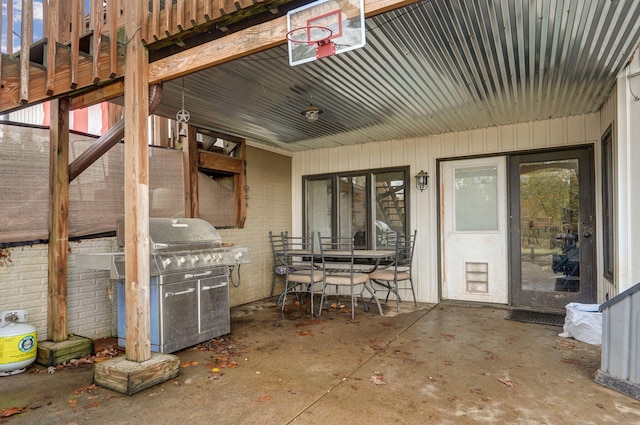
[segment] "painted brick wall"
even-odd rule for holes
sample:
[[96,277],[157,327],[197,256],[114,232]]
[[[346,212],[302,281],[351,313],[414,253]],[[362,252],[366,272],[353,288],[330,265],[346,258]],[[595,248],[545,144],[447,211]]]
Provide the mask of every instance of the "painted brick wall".
[[[80,270],[75,264],[75,254],[90,252],[111,252],[115,242],[114,238],[103,238],[69,243],[70,249],[68,271],[69,276],[68,299],[68,333],[94,338],[115,335],[116,327],[115,282],[109,279],[109,271]],[[10,259],[0,266],[0,311],[16,309],[28,309],[28,323],[36,327],[39,341],[47,339],[47,286],[48,250],[46,245],[41,244],[6,249]]]
[[[249,187],[247,203],[247,216],[244,229],[219,229],[224,242],[233,243],[238,246],[248,246],[253,262],[240,267],[240,287],[230,286],[230,302],[232,306],[243,304],[268,297],[271,289],[273,263],[268,232],[290,231],[292,210],[291,203],[291,157],[247,146],[247,183]],[[234,283],[237,284],[237,270],[233,270]],[[282,290],[279,286],[275,293]]]

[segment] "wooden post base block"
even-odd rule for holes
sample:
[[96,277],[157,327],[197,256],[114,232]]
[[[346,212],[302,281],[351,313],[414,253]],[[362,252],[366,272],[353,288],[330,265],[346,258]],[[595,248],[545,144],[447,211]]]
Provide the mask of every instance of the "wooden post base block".
[[72,359],[78,359],[93,354],[93,339],[77,336],[72,336],[67,340],[58,342],[48,341],[42,341],[38,343],[38,349],[36,361],[39,364],[46,367],[59,365]]
[[123,356],[114,358],[98,363],[94,365],[94,384],[125,394],[131,395],[178,376],[180,361],[178,357],[174,355],[153,352],[151,359],[141,362],[129,361]]

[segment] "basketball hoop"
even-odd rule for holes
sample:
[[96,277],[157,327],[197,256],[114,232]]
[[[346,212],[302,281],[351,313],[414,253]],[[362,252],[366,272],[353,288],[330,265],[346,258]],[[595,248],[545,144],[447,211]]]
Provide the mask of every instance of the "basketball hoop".
[[293,43],[304,44],[311,46],[316,45],[316,59],[318,59],[333,55],[336,53],[335,44],[329,40],[333,37],[333,31],[329,28],[321,26],[303,26],[288,31],[286,35],[287,40]]

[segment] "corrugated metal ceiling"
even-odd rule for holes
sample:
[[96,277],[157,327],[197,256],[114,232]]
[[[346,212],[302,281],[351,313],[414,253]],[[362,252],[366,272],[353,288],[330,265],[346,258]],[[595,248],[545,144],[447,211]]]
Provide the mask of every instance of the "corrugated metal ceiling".
[[[221,131],[292,151],[427,135],[587,113],[597,111],[610,92],[616,76],[624,67],[640,40],[640,0],[507,0],[497,1],[433,0],[420,2],[367,20],[367,45],[361,49],[294,67],[288,65],[288,53],[285,45],[185,77],[185,107],[191,114],[191,124]],[[182,79],[165,84],[164,97],[158,113],[172,118],[181,107]],[[307,122],[300,113],[312,100],[324,112],[316,123]]]

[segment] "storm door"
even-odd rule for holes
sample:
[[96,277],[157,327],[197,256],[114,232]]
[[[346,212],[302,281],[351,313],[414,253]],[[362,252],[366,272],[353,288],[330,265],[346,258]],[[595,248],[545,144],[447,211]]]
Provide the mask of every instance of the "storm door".
[[510,236],[511,302],[514,306],[542,310],[562,310],[570,302],[595,303],[596,291],[594,257],[595,237],[593,229],[595,224],[593,182],[593,151],[590,147],[570,150],[510,156],[509,160],[510,178]]

